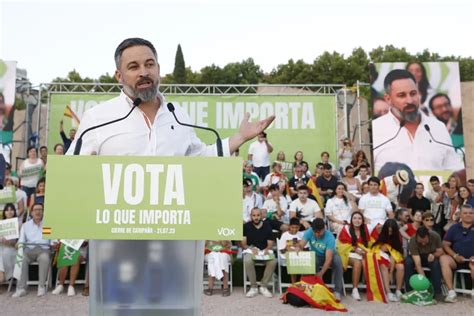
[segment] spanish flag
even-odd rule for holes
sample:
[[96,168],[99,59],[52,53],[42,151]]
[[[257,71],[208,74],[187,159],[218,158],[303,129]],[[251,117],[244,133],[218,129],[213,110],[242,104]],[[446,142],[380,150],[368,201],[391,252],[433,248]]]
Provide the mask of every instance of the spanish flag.
[[385,182],[383,178],[381,181],[381,182],[379,190],[381,194],[384,194],[382,195],[387,196],[387,187]]
[[366,254],[364,261],[365,269],[365,273],[367,292],[367,297],[368,301],[377,301],[387,303],[387,300],[385,292],[379,267],[379,263],[377,259],[377,252],[371,251]]
[[67,105],[64,111],[64,113],[63,115],[72,119],[76,121],[77,125],[79,125],[80,121],[80,120],[76,114],[74,112],[69,105]]
[[302,276],[301,281],[294,284],[289,287],[282,297],[283,302],[287,304],[287,295],[292,294],[302,299],[312,306],[316,308],[322,309],[327,311],[331,311],[348,312],[344,305],[337,301],[336,300],[333,293],[328,289],[324,283],[321,278],[314,276]]
[[324,208],[324,204],[322,199],[319,193],[319,191],[314,181],[310,178],[307,183],[307,187],[311,190],[311,193],[315,198],[321,210]]
[[402,254],[398,251],[387,244],[383,244],[384,247],[386,248],[387,252],[386,252],[381,249],[382,245],[382,244],[377,244],[372,249],[372,251],[376,253],[379,264],[385,265],[390,268],[390,263],[391,259],[389,258],[392,258],[395,264],[399,264],[404,262],[404,258]]
[[[344,271],[346,270],[349,262],[349,254],[356,248],[352,244],[352,239],[349,230],[349,225],[345,225],[339,234],[336,244],[336,248],[341,258],[342,263]],[[360,238],[359,238],[357,246],[367,252],[370,250],[365,246]],[[368,239],[368,245],[370,248],[371,242],[367,227],[368,226],[364,225],[365,232]]]

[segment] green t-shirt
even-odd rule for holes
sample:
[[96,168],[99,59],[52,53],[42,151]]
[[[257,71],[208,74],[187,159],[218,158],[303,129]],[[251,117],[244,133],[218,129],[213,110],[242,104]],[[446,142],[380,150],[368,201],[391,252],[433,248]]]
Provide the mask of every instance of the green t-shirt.
[[252,187],[253,191],[256,191],[257,189],[257,187],[260,183],[260,179],[257,175],[253,173],[249,175],[244,172],[243,175],[243,179],[247,179],[251,180],[253,185]]

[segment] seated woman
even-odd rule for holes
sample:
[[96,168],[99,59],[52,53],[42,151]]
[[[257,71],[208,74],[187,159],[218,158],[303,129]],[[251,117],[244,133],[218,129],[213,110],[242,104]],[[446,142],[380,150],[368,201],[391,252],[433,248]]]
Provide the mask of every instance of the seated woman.
[[342,260],[343,269],[346,270],[349,264],[352,266],[352,280],[353,286],[352,297],[356,300],[361,300],[358,290],[358,286],[362,270],[364,269],[363,261],[365,254],[369,249],[369,242],[370,238],[367,226],[364,222],[364,218],[362,212],[356,211],[351,216],[349,225],[344,226],[340,233],[336,244],[336,248]]
[[342,179],[341,181],[346,185],[347,189],[348,192],[360,198],[361,187],[361,183],[358,179],[354,177],[354,167],[350,165],[345,168],[345,175]]
[[208,288],[204,290],[204,294],[209,296],[213,295],[214,281],[215,279],[219,280],[223,278],[223,289],[222,296],[230,296],[230,291],[228,282],[229,268],[229,263],[231,259],[230,255],[231,253],[231,241],[211,241],[207,240],[205,244],[206,250],[205,261],[207,262],[208,272]]
[[32,194],[30,198],[30,204],[28,209],[32,210],[31,209],[31,207],[35,204],[42,204],[44,205],[46,181],[44,177],[38,180],[36,187],[35,193]]
[[348,224],[351,217],[351,212],[358,210],[354,197],[346,191],[346,185],[343,183],[338,183],[335,190],[335,194],[332,198],[327,201],[325,209],[325,214],[329,222],[330,229],[333,233],[338,234],[344,226]]
[[[1,236],[0,243],[1,241],[0,252],[0,282],[8,281],[12,278],[17,252],[15,245],[19,239],[14,239],[8,240]],[[3,209],[3,214],[2,218],[5,220],[13,218],[17,218],[16,210],[14,204],[8,202]],[[21,222],[19,222],[19,227],[20,229]]]
[[[394,302],[399,301],[402,294],[401,290],[404,278],[404,267],[402,243],[397,222],[393,219],[387,219],[384,224],[381,231],[371,249],[376,252],[379,265],[385,290],[388,295],[388,300]],[[394,270],[396,270],[396,291],[394,295],[390,289],[390,284],[392,280]]]
[[[53,295],[59,295],[64,291],[64,287],[67,275],[68,269],[70,266],[69,280],[69,284],[67,292],[67,296],[75,296],[76,294],[74,286],[75,286],[75,282],[79,272],[80,268],[80,264],[84,261],[87,256],[87,252],[88,242],[85,240],[79,249],[80,253],[81,254],[77,257],[77,261],[73,265],[69,266],[64,266],[60,268],[58,272],[59,274],[59,283],[52,292]],[[55,245],[55,250],[59,252],[61,245],[59,243]],[[88,282],[86,281],[86,285],[85,288],[88,288]],[[87,281],[88,277],[86,274],[86,279]]]
[[423,217],[423,212],[420,210],[416,210],[413,216],[413,223],[408,223],[403,226],[399,229],[400,235],[404,237],[407,240],[411,239],[416,233],[417,229],[422,226],[423,222],[422,215]]

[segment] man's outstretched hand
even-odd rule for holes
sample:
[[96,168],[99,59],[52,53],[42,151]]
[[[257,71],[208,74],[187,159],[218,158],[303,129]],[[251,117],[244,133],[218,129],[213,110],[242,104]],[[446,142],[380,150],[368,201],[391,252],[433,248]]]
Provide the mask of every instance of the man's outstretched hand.
[[262,132],[272,123],[275,118],[274,114],[262,120],[255,122],[249,122],[250,117],[250,113],[245,113],[244,117],[241,123],[238,133],[230,137],[229,142],[230,152],[233,153],[237,149],[244,143],[249,140],[255,137]]

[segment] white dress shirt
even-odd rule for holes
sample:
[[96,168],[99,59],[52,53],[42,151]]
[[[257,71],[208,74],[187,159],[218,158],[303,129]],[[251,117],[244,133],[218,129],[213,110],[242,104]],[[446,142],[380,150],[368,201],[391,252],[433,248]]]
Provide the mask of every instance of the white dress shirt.
[[[406,127],[402,127],[397,137],[374,151],[374,155],[375,169],[380,170],[386,162],[398,162],[407,164],[413,170],[456,170],[464,168],[463,162],[453,149],[447,146],[435,143],[425,129],[425,123],[429,126],[434,139],[442,143],[452,144],[450,136],[446,127],[443,123],[434,118],[427,116],[421,112],[421,121],[413,138]],[[400,125],[399,120],[390,112],[373,121],[373,146],[375,147],[395,136]]]
[[[193,128],[182,126],[177,123],[172,114],[167,110],[165,98],[161,94],[157,94],[161,104],[153,122],[150,122],[138,106],[125,120],[90,131],[84,136],[81,154],[88,155],[95,151],[98,155],[124,155],[147,156],[217,156],[217,145],[206,145],[197,137]],[[123,117],[128,113],[133,105],[133,101],[128,96],[122,92],[119,96],[96,106],[85,112],[82,119],[74,141],[69,148],[67,154],[73,154],[77,138],[88,128],[105,122]],[[191,123],[189,116],[180,107],[176,107],[175,114],[182,123]],[[229,156],[229,141],[227,137],[222,142],[224,156]]]
[[27,243],[26,247],[30,248],[34,248],[36,246],[40,246],[44,249],[49,249],[51,242],[52,241],[43,239],[42,233],[43,225],[43,221],[41,221],[39,225],[36,224],[32,218],[22,225],[20,232],[20,237],[18,241],[20,243]]

